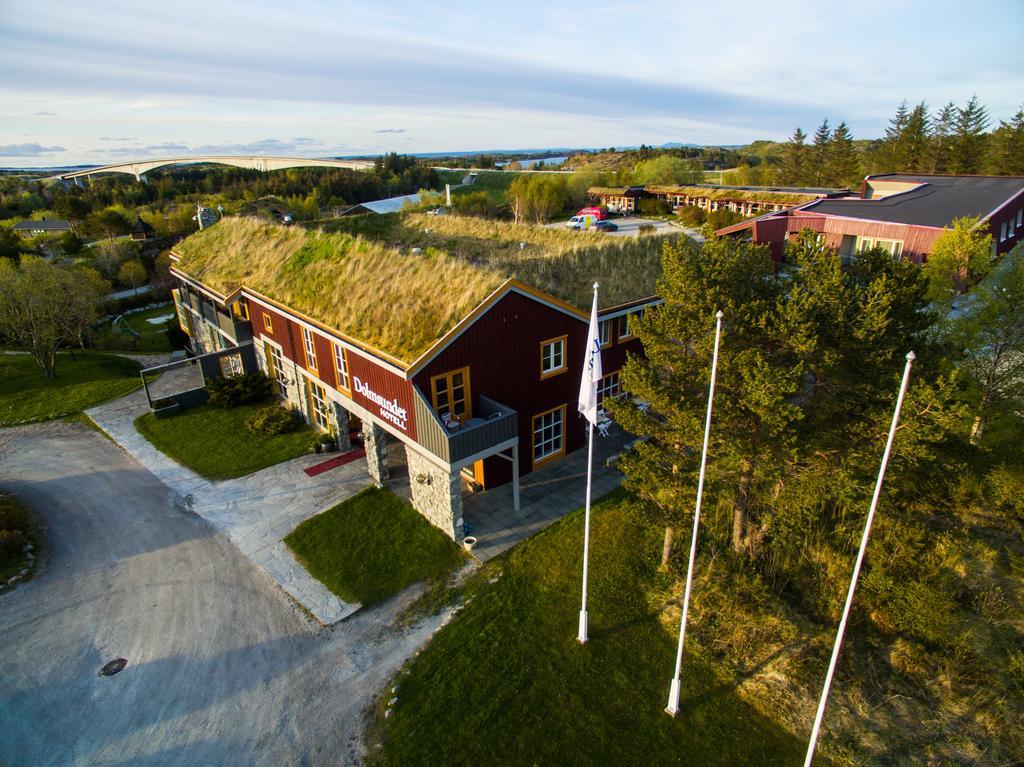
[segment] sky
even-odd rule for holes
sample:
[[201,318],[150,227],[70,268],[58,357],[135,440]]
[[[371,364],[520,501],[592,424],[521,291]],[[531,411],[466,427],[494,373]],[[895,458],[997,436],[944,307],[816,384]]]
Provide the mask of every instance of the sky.
[[933,108],[977,95],[995,120],[1010,118],[1024,102],[1024,0],[888,0],[767,2],[682,0],[606,4],[597,2],[314,2],[308,0],[186,3],[105,0],[0,0],[0,167],[114,163],[127,160],[202,154],[251,154],[315,157],[386,152],[427,152],[558,147],[600,147],[666,143],[743,144],[759,138],[783,140],[799,125],[809,134],[826,116],[834,125],[844,119],[858,138],[878,138],[901,101],[926,101]]

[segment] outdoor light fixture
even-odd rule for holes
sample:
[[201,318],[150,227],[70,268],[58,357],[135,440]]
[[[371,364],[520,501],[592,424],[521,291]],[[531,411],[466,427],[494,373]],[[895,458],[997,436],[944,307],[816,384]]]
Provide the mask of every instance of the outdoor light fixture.
[[431,485],[431,475],[419,474],[415,478],[416,482],[420,484]]

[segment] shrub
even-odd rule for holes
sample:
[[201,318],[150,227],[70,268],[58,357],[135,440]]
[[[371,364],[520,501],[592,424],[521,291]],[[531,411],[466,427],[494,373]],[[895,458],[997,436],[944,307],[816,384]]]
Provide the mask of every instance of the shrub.
[[656,216],[669,214],[671,211],[671,207],[667,201],[659,199],[652,199],[648,198],[639,200],[638,205],[640,215],[652,215]]
[[653,224],[639,224],[638,231],[641,235],[655,233],[657,228]]
[[20,530],[0,530],[0,563],[6,564],[17,560],[21,558],[26,540],[23,534]]
[[1024,471],[1004,465],[1000,465],[991,471],[986,478],[989,494],[993,502],[998,506],[1012,511],[1019,517],[1024,519]]
[[707,215],[704,209],[697,206],[686,205],[679,208],[677,212],[677,217],[682,224],[692,227],[698,227],[707,221]]
[[254,433],[265,435],[274,435],[287,433],[295,430],[299,422],[298,413],[294,410],[287,409],[279,405],[275,404],[256,411],[246,422],[247,428]]
[[250,373],[214,379],[208,382],[207,389],[210,404],[224,408],[231,408],[243,404],[269,398],[273,392],[270,380],[261,372]]

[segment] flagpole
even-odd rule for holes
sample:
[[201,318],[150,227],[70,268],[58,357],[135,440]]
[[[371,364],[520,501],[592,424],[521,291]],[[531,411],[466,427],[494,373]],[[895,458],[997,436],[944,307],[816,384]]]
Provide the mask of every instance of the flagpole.
[[[600,378],[601,370],[600,361],[600,342],[597,315],[599,283],[595,282],[593,286],[594,293],[590,326],[588,333],[587,350],[584,360],[584,367],[582,375],[580,403],[581,413],[584,405],[594,408],[590,416],[586,412],[588,423],[588,449],[587,480],[585,506],[585,520],[582,583],[582,597],[577,639],[580,644],[585,644],[588,640],[588,628],[587,597],[590,531],[594,426],[596,418],[596,398],[597,384],[593,376]],[[584,403],[584,388],[588,396]]]
[[856,587],[881,489],[892,447],[900,413],[908,383],[912,365],[917,356],[911,351],[906,356],[906,364],[887,440],[868,513],[843,612],[838,628],[831,658],[820,698],[804,764],[805,767],[811,767],[827,701]]
[[585,522],[582,585],[582,604],[579,619],[578,641],[584,645],[588,640],[588,617],[586,608],[587,602],[588,567],[590,527],[592,476],[592,464],[594,433],[593,423],[588,423],[588,449],[587,482],[585,508]]
[[721,328],[723,315],[722,310],[716,313],[716,330],[702,451],[690,549],[684,593],[684,597],[674,675],[670,685],[669,700],[665,710],[673,717],[677,715],[679,707],[681,666],[682,661],[689,601],[691,591],[700,515],[712,413],[712,407],[715,387]]

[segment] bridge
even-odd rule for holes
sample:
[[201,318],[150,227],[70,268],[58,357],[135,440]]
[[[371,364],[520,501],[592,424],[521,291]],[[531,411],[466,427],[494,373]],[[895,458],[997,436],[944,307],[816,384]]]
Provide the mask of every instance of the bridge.
[[134,175],[137,181],[144,181],[146,172],[160,168],[179,165],[202,164],[217,164],[262,171],[268,171],[304,167],[316,167],[341,168],[355,170],[368,170],[374,166],[373,160],[338,160],[259,156],[194,156],[124,162],[55,175],[51,180],[72,181],[79,185],[82,179],[101,174],[116,173]]

